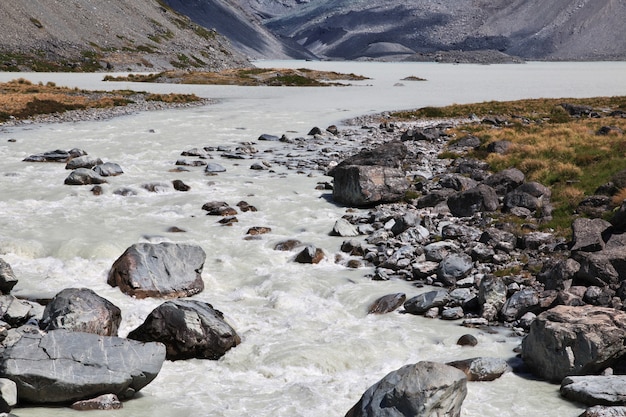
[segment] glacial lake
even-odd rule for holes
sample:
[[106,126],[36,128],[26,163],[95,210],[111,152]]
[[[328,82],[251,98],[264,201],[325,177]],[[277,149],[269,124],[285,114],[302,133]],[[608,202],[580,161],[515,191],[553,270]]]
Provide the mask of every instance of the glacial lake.
[[[165,363],[159,375],[136,399],[126,402],[116,416],[324,417],[344,415],[369,386],[400,366],[424,360],[445,361],[481,356],[513,358],[520,339],[504,329],[494,335],[447,322],[398,313],[368,317],[366,307],[381,295],[404,291],[409,298],[427,290],[403,281],[375,282],[366,277],[370,268],[348,269],[332,261],[344,239],[327,235],[336,220],[346,213],[344,208],[333,205],[315,185],[331,179],[318,172],[301,173],[275,165],[273,172],[250,170],[251,161],[217,159],[228,171],[209,178],[199,168],[184,172],[170,172],[183,150],[208,146],[234,147],[243,142],[254,142],[260,153],[280,145],[255,142],[261,133],[304,137],[313,126],[326,127],[363,114],[457,103],[544,97],[578,97],[626,95],[626,62],[560,63],[529,63],[521,65],[466,65],[408,63],[262,61],[255,64],[267,67],[304,67],[360,74],[371,78],[348,87],[306,88],[268,87],[195,86],[102,82],[103,74],[0,73],[0,82],[18,78],[92,89],[132,89],[157,92],[191,92],[217,101],[207,106],[140,113],[107,120],[0,127],[0,256],[11,265],[19,280],[13,294],[50,296],[67,287],[88,287],[122,308],[121,337],[139,325],[162,300],[135,300],[108,286],[105,279],[112,263],[129,246],[137,242],[167,240],[200,244],[208,255],[203,274],[206,290],[193,298],[213,304],[240,335],[243,342],[218,361],[191,360]],[[575,417],[583,408],[559,398],[558,386],[508,373],[492,383],[468,383],[469,392],[461,414],[466,417],[534,416]],[[33,153],[78,147],[106,161],[120,163],[126,174],[111,180],[101,196],[94,196],[88,187],[72,187],[62,184],[68,173],[58,164],[34,164],[21,161]],[[291,237],[323,248],[330,256],[318,266],[292,263],[293,254],[273,250],[274,243]],[[240,214],[233,227],[223,227],[201,210],[203,203],[220,199],[233,205],[244,199],[260,211]],[[141,189],[143,182],[169,182],[179,178],[192,187],[187,193],[172,190],[153,194]],[[14,413],[22,417],[78,415],[68,408],[15,408]],[[272,232],[257,240],[244,240],[246,231],[253,226],[271,226]],[[455,345],[459,335],[474,333],[480,343],[470,350]],[[136,196],[122,197],[111,192],[123,186],[138,191]],[[178,226],[187,233],[167,233],[170,226]],[[418,76],[428,81],[402,81],[407,76]]]

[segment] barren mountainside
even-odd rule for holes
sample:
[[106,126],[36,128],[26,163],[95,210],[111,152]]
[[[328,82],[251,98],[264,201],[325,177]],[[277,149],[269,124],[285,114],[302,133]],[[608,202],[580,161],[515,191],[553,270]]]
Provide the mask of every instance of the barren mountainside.
[[92,71],[109,69],[124,70],[155,70],[178,67],[216,70],[246,65],[245,57],[234,50],[228,41],[217,33],[195,24],[188,17],[181,15],[158,0],[21,0],[0,2],[0,20],[2,27],[0,34],[0,70],[18,70],[63,71],[73,70]]

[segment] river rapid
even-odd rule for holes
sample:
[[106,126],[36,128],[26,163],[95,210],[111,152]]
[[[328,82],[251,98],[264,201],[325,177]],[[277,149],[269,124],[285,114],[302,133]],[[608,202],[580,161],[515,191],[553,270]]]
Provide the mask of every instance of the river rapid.
[[[182,151],[207,146],[235,147],[242,142],[255,142],[256,158],[270,161],[282,152],[280,144],[255,141],[261,133],[303,137],[314,126],[341,125],[342,120],[369,113],[455,103],[545,97],[583,97],[626,94],[626,63],[531,63],[520,65],[457,65],[422,63],[383,63],[267,61],[255,64],[268,67],[300,67],[358,73],[372,78],[349,87],[308,88],[158,85],[102,82],[102,74],[0,73],[0,82],[19,78],[91,89],[132,89],[159,92],[189,92],[218,101],[206,106],[149,112],[97,121],[25,125],[0,128],[0,256],[11,265],[19,280],[13,292],[17,296],[52,296],[65,287],[88,287],[123,309],[120,337],[137,327],[161,300],[136,300],[105,284],[108,271],[114,260],[132,243],[167,240],[200,244],[208,255],[204,270],[205,291],[193,298],[211,303],[239,333],[243,342],[218,361],[191,360],[165,363],[160,374],[136,399],[126,402],[116,416],[328,417],[344,415],[370,385],[398,367],[423,360],[447,361],[479,356],[513,358],[520,339],[503,330],[492,335],[454,323],[397,313],[368,317],[366,307],[379,296],[403,291],[409,298],[427,290],[403,281],[375,282],[366,277],[369,268],[348,269],[333,262],[343,239],[329,236],[334,223],[347,209],[332,204],[326,191],[315,189],[317,182],[331,180],[318,171],[301,172],[277,165],[266,171],[250,170],[252,160],[215,159],[228,170],[216,176],[205,176],[202,168],[192,168],[187,172],[171,172]],[[509,373],[494,382],[471,382],[461,415],[468,417],[525,416],[577,416],[583,408],[560,399],[557,386]],[[78,147],[103,160],[120,164],[125,173],[110,180],[99,197],[90,192],[91,186],[75,187],[62,184],[68,173],[61,164],[21,162],[33,153]],[[293,263],[294,253],[273,251],[274,244],[289,237],[324,248],[328,258],[317,266]],[[244,199],[259,211],[238,214],[239,222],[225,228],[201,210],[202,204],[217,199],[233,205]],[[70,416],[79,413],[68,408],[17,408],[14,412],[21,417]],[[140,185],[150,182],[169,183],[179,178],[192,187],[190,191],[147,192]],[[272,232],[254,240],[245,240],[246,232],[252,226],[271,226]],[[475,334],[480,344],[472,348],[458,347],[455,341],[465,333]],[[123,186],[138,191],[136,196],[118,196],[112,191]],[[428,81],[401,81],[407,76],[418,76]],[[172,225],[184,229],[187,233],[168,233]]]

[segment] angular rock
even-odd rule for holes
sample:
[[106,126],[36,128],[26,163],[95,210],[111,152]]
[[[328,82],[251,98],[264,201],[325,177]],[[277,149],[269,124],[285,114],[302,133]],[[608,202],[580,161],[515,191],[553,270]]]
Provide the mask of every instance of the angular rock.
[[626,406],[616,406],[612,407],[608,406],[594,406],[589,408],[582,414],[578,417],[626,417]]
[[90,169],[84,168],[78,168],[70,173],[64,182],[67,185],[81,185],[100,184],[107,183],[106,179]]
[[274,250],[281,251],[290,251],[301,245],[302,243],[301,241],[294,239],[289,239],[277,243],[274,247]]
[[533,288],[527,288],[513,294],[504,304],[500,312],[501,318],[505,321],[510,322],[518,319],[528,312],[538,311],[540,302],[538,293]]
[[71,407],[72,409],[81,411],[94,410],[113,410],[122,409],[123,407],[122,403],[116,395],[112,394],[105,394],[95,398],[86,400],[78,401],[72,404]]
[[12,295],[2,295],[0,298],[0,318],[13,327],[18,327],[28,322],[32,318],[38,318],[32,304],[27,301],[18,299]]
[[71,156],[70,152],[63,150],[54,150],[52,151],[48,151],[43,153],[31,155],[22,161],[29,162],[67,162]]
[[447,286],[451,286],[456,285],[457,280],[461,279],[468,275],[473,267],[473,262],[470,256],[463,254],[448,254],[439,265],[437,272],[438,280]]
[[443,290],[435,290],[420,294],[407,300],[404,304],[404,308],[408,313],[415,314],[422,314],[434,307],[443,307],[450,301],[450,297],[447,291]]
[[295,258],[295,262],[309,264],[316,264],[320,262],[324,257],[324,253],[322,249],[316,247],[311,245],[307,245]]
[[12,345],[5,349],[0,360],[0,373],[17,384],[19,401],[35,403],[64,403],[87,399],[104,394],[115,394],[122,398],[129,398],[148,384],[157,376],[165,359],[165,347],[159,343],[142,343],[126,339],[62,330],[53,330],[46,334],[25,334]]
[[572,251],[594,252],[603,250],[612,226],[610,222],[598,218],[594,219],[580,218],[576,218],[572,224],[572,230],[573,234],[572,239]]
[[129,333],[128,338],[145,342],[161,342],[166,346],[167,360],[177,360],[194,358],[203,359],[219,359],[229,350],[239,344],[241,340],[236,332],[223,318],[223,314],[207,303],[193,300],[177,300],[165,302],[151,312],[142,325]]
[[572,307],[568,306],[559,306],[542,313],[531,324],[529,332],[522,344],[522,357],[533,374],[550,381],[561,382],[565,376],[595,374],[610,366],[626,353],[626,312],[613,309],[593,306]]
[[498,195],[505,195],[512,191],[523,183],[525,179],[525,175],[518,169],[514,168],[510,168],[501,171],[490,176],[483,181],[483,184],[489,186],[495,190]]
[[172,181],[173,188],[178,191],[185,192],[190,190],[191,188],[189,185],[185,184],[182,180],[178,179]]
[[185,297],[199,293],[205,288],[201,275],[206,257],[204,250],[197,245],[166,243],[157,244],[145,243],[134,244],[125,251],[114,263],[108,275],[108,284],[112,286],[119,286],[123,293],[139,298],[152,297]]
[[95,166],[104,163],[100,158],[95,158],[91,156],[87,155],[83,155],[72,159],[67,162],[65,169],[72,170],[79,168],[86,168],[91,169]]
[[448,206],[453,216],[458,217],[470,217],[479,212],[492,212],[498,209],[499,203],[497,195],[494,189],[488,186],[482,184],[471,189],[451,195],[447,201]]
[[500,358],[479,357],[451,362],[446,363],[462,371],[466,374],[468,381],[492,381],[500,377],[511,369],[505,359]]
[[626,251],[621,247],[616,247],[596,252],[584,252],[578,251],[573,254],[574,259],[581,265],[576,277],[589,285],[603,286],[608,285],[613,287],[617,287],[621,281],[626,280]]
[[15,382],[9,379],[4,378],[0,378],[0,413],[9,413],[13,407],[17,404],[17,386]]
[[357,236],[361,233],[358,232],[357,228],[344,218],[339,218],[335,223],[333,229],[331,233],[332,236],[351,237]]
[[233,208],[229,206],[226,202],[220,201],[213,201],[205,203],[202,207],[202,210],[208,211],[207,215],[224,216],[232,216],[237,214],[237,211]]
[[116,336],[121,322],[121,310],[116,306],[89,289],[83,288],[69,288],[61,291],[46,305],[42,319],[39,324],[41,329],[45,331],[60,329],[97,334],[103,336]]
[[256,227],[251,227],[246,233],[247,235],[251,235],[253,236],[270,233],[272,229],[268,227],[258,226],[254,226]]
[[18,281],[10,265],[2,259],[0,257],[0,294],[9,294]]
[[406,295],[403,293],[398,293],[394,294],[391,294],[381,297],[375,301],[369,306],[368,310],[368,314],[383,314],[391,312],[397,309],[404,303],[406,299]]
[[214,174],[216,173],[225,172],[226,168],[221,165],[217,163],[208,163],[205,168],[205,172],[208,173]]
[[560,390],[561,395],[569,400],[584,404],[589,406],[602,405],[608,406],[617,405],[626,405],[626,376],[622,375],[609,375],[607,376],[590,375],[586,376],[569,376],[563,379]]
[[418,362],[420,363],[405,366],[390,373],[367,390],[356,404],[348,412],[345,417],[431,417],[436,416],[459,417],[462,403],[467,394],[466,378],[464,373],[457,369],[444,364],[432,362]]

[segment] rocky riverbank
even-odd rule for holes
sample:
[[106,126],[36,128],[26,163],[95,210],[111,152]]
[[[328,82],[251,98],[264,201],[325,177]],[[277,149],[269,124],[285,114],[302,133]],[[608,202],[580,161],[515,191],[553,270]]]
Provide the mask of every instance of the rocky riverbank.
[[[552,214],[549,188],[527,180],[522,172],[514,168],[492,173],[484,162],[464,156],[467,150],[480,146],[473,137],[454,138],[448,133],[453,125],[491,122],[477,118],[395,122],[385,114],[354,119],[344,127],[313,128],[307,136],[260,134],[257,141],[230,148],[185,149],[176,164],[179,168],[203,166],[203,174],[221,172],[219,165],[207,159],[234,158],[256,170],[277,171],[279,166],[303,174],[331,173],[334,182],[320,182],[319,188],[331,191],[333,201],[346,207],[346,212],[328,232],[346,238],[339,252],[334,248],[317,248],[294,241],[278,244],[277,250],[292,250],[296,262],[314,263],[325,257],[350,268],[373,267],[372,280],[407,280],[424,289],[424,293],[407,300],[405,294],[392,294],[365,308],[378,315],[400,309],[404,313],[442,319],[473,327],[505,326],[518,335],[529,335],[520,352],[527,369],[515,361],[517,371],[532,372],[545,379],[561,383],[568,399],[580,390],[571,376],[602,373],[611,378],[597,383],[612,383],[622,368],[624,326],[622,322],[624,266],[623,239],[625,206],[618,210],[610,220],[580,218],[572,224],[573,239],[563,238],[542,227]],[[0,366],[1,374],[13,381],[23,381],[15,364],[29,361],[38,371],[42,371],[41,353],[35,350],[24,358],[22,346],[33,338],[60,351],[107,341],[99,356],[110,357],[109,345],[134,350],[136,345],[116,339],[116,309],[92,294],[74,288],[71,297],[61,293],[45,306],[9,295],[17,280],[8,264],[1,264],[3,362]],[[208,305],[179,300],[165,303],[128,336],[146,344],[154,361],[137,365],[153,379],[163,359],[216,358],[243,342],[218,311]],[[135,297],[186,297],[204,290],[200,277],[206,254],[195,245],[147,244],[133,246],[112,265],[108,283]],[[97,388],[81,399],[67,394],[73,390],[47,393],[45,403],[63,403],[87,399],[100,394],[115,394],[127,399],[144,386],[130,378],[113,386],[91,381]],[[492,380],[509,368],[493,358],[478,358],[474,364],[453,364],[464,369],[467,380]],[[451,399],[447,405],[457,414],[464,395],[463,376],[444,367],[440,373],[450,373]],[[209,202],[203,209],[232,222],[238,210],[220,202]],[[619,390],[608,401],[584,389],[585,404],[621,404]],[[421,378],[422,369],[441,368],[437,365],[424,364],[397,372],[404,378]],[[63,371],[41,379],[62,377],[67,387],[72,385],[65,379],[85,371]],[[115,365],[77,360],[71,367],[110,367]],[[68,164],[86,155],[82,152],[67,152],[59,156]],[[356,411],[369,400],[362,400],[347,415],[381,415],[376,411]],[[105,170],[97,161],[88,167],[75,164],[80,173]],[[195,321],[202,325],[171,333],[172,326]],[[150,280],[151,288],[139,279],[143,270],[162,281]],[[70,331],[98,333],[99,339],[66,334]],[[49,364],[56,369],[66,357],[48,357]],[[16,397],[23,401],[33,401],[32,396],[22,395],[18,385]],[[440,157],[444,151],[460,155],[453,160]],[[243,201],[237,206],[240,212],[251,209]],[[272,232],[258,227],[252,234]],[[177,190],[184,191],[184,184],[173,184]],[[79,308],[75,299],[86,300]],[[261,141],[265,151],[258,152]]]

